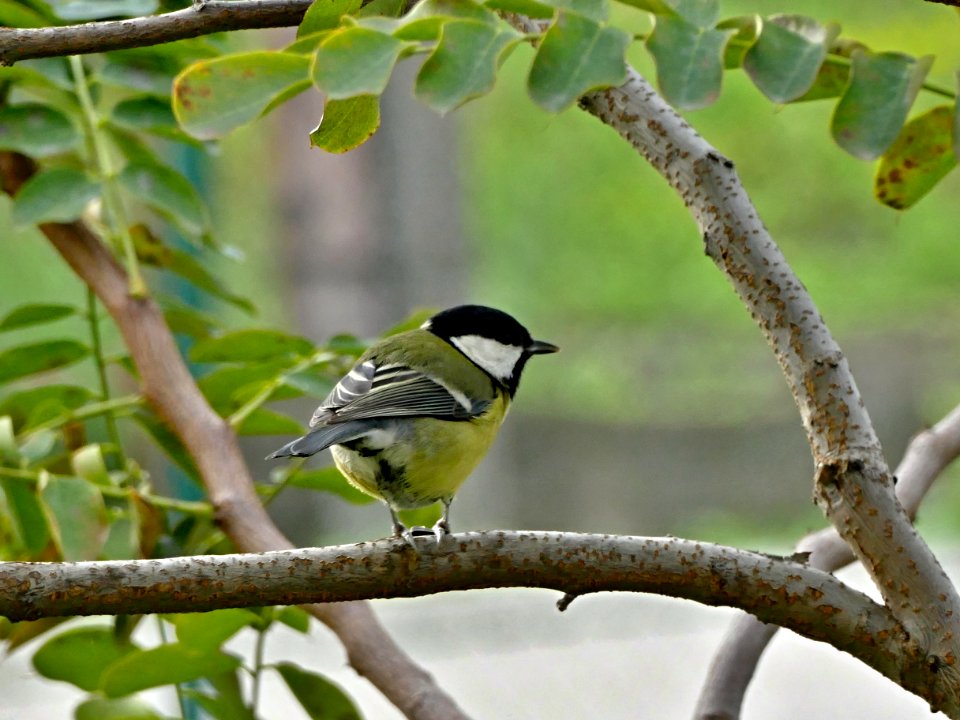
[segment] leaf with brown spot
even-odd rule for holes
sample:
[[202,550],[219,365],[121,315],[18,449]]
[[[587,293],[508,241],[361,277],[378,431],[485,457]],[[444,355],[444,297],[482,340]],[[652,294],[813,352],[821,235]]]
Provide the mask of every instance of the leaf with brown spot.
[[219,137],[256,118],[272,105],[273,101],[295,85],[302,84],[308,76],[310,61],[307,57],[292,53],[260,51],[230,55],[210,60],[204,60],[187,67],[174,81],[173,110],[177,119],[185,131],[196,138],[205,140]]
[[929,192],[956,166],[958,161],[952,146],[953,142],[954,108],[945,105],[936,107],[912,120],[905,125],[897,138],[880,160],[874,182],[874,195],[882,203],[899,210],[909,208]]

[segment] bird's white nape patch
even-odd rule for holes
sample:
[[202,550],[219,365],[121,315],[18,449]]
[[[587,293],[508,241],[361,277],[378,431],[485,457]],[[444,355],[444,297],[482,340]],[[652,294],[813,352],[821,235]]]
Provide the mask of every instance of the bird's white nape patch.
[[471,360],[489,373],[495,378],[502,381],[506,380],[513,375],[514,369],[523,352],[523,348],[513,345],[507,345],[490,338],[477,335],[451,337],[451,343],[464,353]]

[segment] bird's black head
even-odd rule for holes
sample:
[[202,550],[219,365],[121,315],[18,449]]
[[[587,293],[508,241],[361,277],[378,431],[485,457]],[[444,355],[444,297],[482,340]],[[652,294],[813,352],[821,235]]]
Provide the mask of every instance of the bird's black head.
[[428,320],[422,327],[449,342],[480,368],[508,390],[512,396],[516,391],[520,376],[527,360],[533,355],[556,352],[559,348],[547,342],[534,340],[527,329],[509,314],[493,308],[476,305],[463,305],[442,311]]

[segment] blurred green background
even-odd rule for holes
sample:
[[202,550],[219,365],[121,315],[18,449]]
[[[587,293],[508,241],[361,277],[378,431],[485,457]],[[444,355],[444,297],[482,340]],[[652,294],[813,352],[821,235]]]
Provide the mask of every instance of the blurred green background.
[[[511,525],[650,534],[668,532],[727,542],[785,546],[800,532],[821,525],[819,512],[809,503],[811,467],[798,417],[772,355],[722,275],[705,256],[698,231],[679,199],[632,149],[599,122],[574,108],[554,118],[536,109],[523,90],[531,50],[522,47],[508,59],[495,92],[444,119],[452,169],[428,170],[417,182],[423,193],[448,192],[433,211],[402,202],[398,210],[427,228],[419,234],[446,233],[451,225],[429,214],[455,211],[457,299],[488,303],[515,313],[535,334],[562,345],[562,355],[532,365],[496,457],[467,488],[454,510],[472,528]],[[847,355],[893,465],[912,434],[960,402],[958,309],[960,173],[954,172],[914,208],[902,214],[881,206],[871,196],[872,165],[848,157],[829,138],[830,100],[776,108],[738,71],[731,71],[715,106],[686,115],[695,128],[735,163],[761,217],[808,288]],[[296,162],[317,164],[321,151],[308,152],[305,132],[317,119],[281,112],[229,138],[204,173],[219,239],[244,251],[247,261],[217,268],[228,284],[256,300],[262,312],[254,323],[304,331],[308,310],[290,308],[291,272],[307,260],[282,229],[292,214],[283,188],[298,184]],[[960,60],[960,14],[942,6],[919,2],[809,2],[802,5],[772,1],[723,3],[723,15],[801,11],[820,20],[841,22],[844,34],[879,49],[937,56],[929,81],[953,89]],[[13,231],[8,222],[9,202],[0,199],[0,230],[7,247],[0,269],[0,314],[23,301],[82,301],[83,290],[38,233]],[[380,277],[361,277],[357,291],[324,308],[328,318],[309,334],[349,331],[369,335],[388,326],[354,327],[384,283]],[[937,487],[920,518],[927,531],[953,535],[960,527],[960,494],[952,471]],[[381,136],[357,154],[368,178],[377,175],[391,149],[413,141],[389,129],[396,118],[387,107]],[[431,265],[426,273],[406,272],[425,304],[446,304],[451,267]],[[403,165],[357,201],[361,212],[378,212],[411,177]],[[334,274],[356,246],[344,245],[338,253],[322,247],[317,262]],[[323,158],[333,183],[350,183],[349,159]],[[358,530],[331,520],[345,512],[328,511],[327,538],[356,538]],[[656,72],[639,42],[630,59],[649,78]],[[620,9],[630,28],[642,34],[649,27],[643,13]],[[383,319],[399,320],[416,307],[389,301]],[[239,326],[250,321],[213,301],[207,308]],[[277,154],[278,137],[295,134],[298,154]],[[943,98],[921,91],[914,113],[944,103]],[[392,93],[409,97],[409,82],[397,77]],[[257,462],[277,438],[250,449]],[[315,222],[310,231],[320,238],[331,228]],[[382,526],[379,507],[369,522]],[[0,335],[0,348],[14,341]]]

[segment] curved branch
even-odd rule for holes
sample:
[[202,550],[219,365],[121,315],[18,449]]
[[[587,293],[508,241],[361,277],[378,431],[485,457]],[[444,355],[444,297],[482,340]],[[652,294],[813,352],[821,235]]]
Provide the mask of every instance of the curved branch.
[[825,514],[864,564],[890,608],[906,628],[914,643],[911,652],[930,657],[929,686],[924,694],[936,710],[942,702],[960,711],[960,596],[894,496],[892,480],[877,437],[846,360],[807,291],[764,226],[741,183],[733,165],[687,124],[635,70],[629,69],[627,81],[621,87],[587,93],[580,106],[610,126],[639,151],[682,197],[701,230],[707,254],[722,270],[761,329],[778,360],[801,415],[816,466],[814,495]]
[[[762,652],[777,632],[777,627],[759,622],[751,616],[745,615],[735,619],[718,649],[707,675],[693,717],[698,720],[733,720],[739,717],[744,696]],[[915,435],[895,472],[897,479],[896,493],[906,512],[913,519],[925,494],[944,469],[960,455],[960,405],[934,426]],[[832,526],[807,536],[798,543],[797,551],[810,553],[809,564],[825,571],[832,572],[854,561],[854,554]]]
[[[181,440],[196,463],[205,485],[219,525],[239,549],[253,553],[292,547],[262,507],[232,428],[210,407],[191,376],[158,307],[149,299],[129,296],[126,272],[84,223],[45,223],[39,227],[73,270],[92,289],[114,319],[138,369],[145,398]],[[340,605],[312,605],[307,609],[336,633],[346,649],[350,664],[370,681],[409,718],[436,720],[461,720],[466,717],[449,696],[392,640],[365,602]],[[32,161],[18,153],[0,152],[0,182],[4,191],[14,195],[35,170]]]
[[0,614],[16,620],[65,615],[206,611],[217,608],[416,596],[445,591],[495,587],[529,586],[556,589],[573,596],[600,591],[654,592],[693,600],[709,605],[735,605],[813,639],[825,641],[855,655],[891,678],[902,676],[900,645],[904,636],[893,614],[831,575],[794,560],[677,538],[648,538],[549,532],[492,531],[452,535],[437,546],[431,538],[420,542],[417,551],[394,539],[340,546],[244,555],[203,556],[152,560],[66,563],[0,563]]
[[160,44],[223,31],[292,26],[299,24],[312,0],[209,0],[205,4],[158,15],[119,20],[37,28],[0,28],[0,65],[10,65],[21,60],[46,57],[101,52]]

